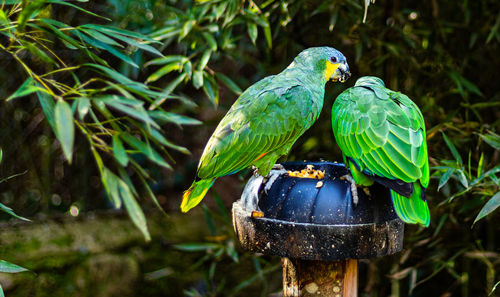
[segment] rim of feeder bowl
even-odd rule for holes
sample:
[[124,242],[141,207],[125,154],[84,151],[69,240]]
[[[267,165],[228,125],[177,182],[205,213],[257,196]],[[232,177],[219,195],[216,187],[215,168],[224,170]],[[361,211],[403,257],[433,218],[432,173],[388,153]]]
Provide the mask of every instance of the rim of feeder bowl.
[[[392,254],[401,250],[403,245],[404,224],[397,216],[394,210],[388,189],[376,183],[369,188],[370,196],[358,187],[359,200],[357,206],[353,205],[349,181],[339,178],[348,172],[343,163],[321,162],[287,162],[282,164],[286,170],[272,170],[270,181],[274,180],[270,187],[266,184],[267,180],[260,176],[252,176],[245,187],[241,199],[233,204],[233,225],[242,247],[248,250],[265,254],[298,259],[328,261],[332,260],[372,258]],[[314,165],[313,169],[325,176],[321,179],[289,176],[285,171],[302,171],[308,165]]]

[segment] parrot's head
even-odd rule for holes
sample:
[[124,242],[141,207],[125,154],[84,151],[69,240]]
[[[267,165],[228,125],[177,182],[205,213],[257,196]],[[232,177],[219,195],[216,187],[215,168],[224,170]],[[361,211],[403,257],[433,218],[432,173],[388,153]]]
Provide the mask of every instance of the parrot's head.
[[327,82],[329,80],[344,82],[349,78],[351,74],[345,56],[339,51],[331,47],[313,47],[302,51],[296,58],[294,62],[299,63],[304,67],[310,68],[316,72],[320,72]]
[[385,87],[385,84],[382,79],[379,78],[374,76],[363,76],[356,81],[355,86],[376,86]]

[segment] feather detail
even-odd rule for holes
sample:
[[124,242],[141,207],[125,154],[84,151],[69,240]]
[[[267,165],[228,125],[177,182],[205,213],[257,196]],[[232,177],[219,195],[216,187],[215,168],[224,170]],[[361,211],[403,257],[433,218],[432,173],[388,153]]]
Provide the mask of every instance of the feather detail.
[[195,206],[199,204],[215,181],[215,178],[211,179],[204,179],[194,182],[188,190],[184,191],[181,206],[181,211],[185,213]]

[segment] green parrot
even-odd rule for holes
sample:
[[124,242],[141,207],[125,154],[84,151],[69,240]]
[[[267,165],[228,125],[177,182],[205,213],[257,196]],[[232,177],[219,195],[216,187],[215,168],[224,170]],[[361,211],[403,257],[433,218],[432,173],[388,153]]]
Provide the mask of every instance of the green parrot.
[[287,154],[295,142],[318,118],[323,104],[325,85],[328,80],[344,82],[350,75],[346,59],[342,53],[332,47],[316,47],[303,50],[287,68],[277,75],[268,76],[254,84],[244,91],[236,101],[219,124],[206,145],[199,162],[195,180],[188,190],[184,191],[181,209],[184,213],[199,204],[217,178],[235,173],[252,165],[256,167],[258,173],[263,176],[267,176],[279,157]]
[[[358,79],[353,87],[346,90],[336,98],[332,108],[332,126],[335,139],[343,154],[344,162],[349,169],[355,184],[362,186],[370,186],[376,181],[390,188],[392,200],[396,213],[404,222],[429,226],[430,216],[425,194],[425,190],[429,183],[429,168],[427,150],[425,125],[423,117],[417,105],[404,94],[387,89],[383,81],[379,78],[371,76],[366,76]],[[357,197],[353,197],[353,201],[357,204]],[[355,190],[353,195],[358,195]]]

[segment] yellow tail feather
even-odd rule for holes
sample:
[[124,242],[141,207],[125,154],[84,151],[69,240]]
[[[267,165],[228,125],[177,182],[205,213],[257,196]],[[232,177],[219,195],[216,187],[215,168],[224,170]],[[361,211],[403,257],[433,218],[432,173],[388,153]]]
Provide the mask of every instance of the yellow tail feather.
[[192,208],[199,204],[206,194],[212,185],[215,179],[204,179],[193,183],[188,190],[184,191],[181,206],[181,211],[185,213],[189,211]]

